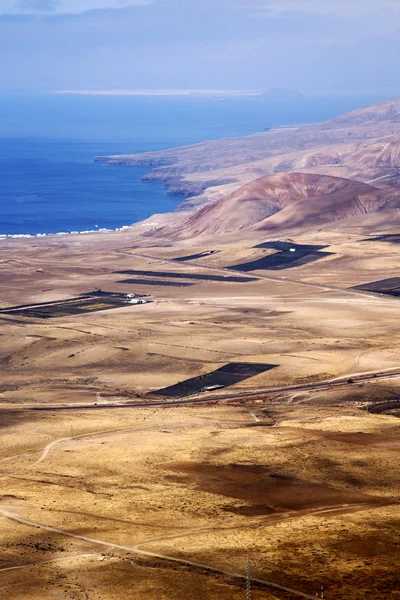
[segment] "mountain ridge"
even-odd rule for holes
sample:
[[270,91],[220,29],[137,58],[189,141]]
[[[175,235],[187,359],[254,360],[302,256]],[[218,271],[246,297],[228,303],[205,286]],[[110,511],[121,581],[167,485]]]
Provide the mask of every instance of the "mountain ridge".
[[189,196],[175,212],[160,219],[157,227],[145,234],[174,239],[186,239],[203,235],[224,235],[246,230],[277,232],[322,225],[385,210],[399,210],[400,203],[400,98],[373,104],[318,124],[279,128],[240,138],[229,138],[139,155],[124,155],[96,158],[106,164],[135,165],[148,165],[154,169],[144,178],[150,181],[161,181],[169,188]]
[[[96,161],[114,165],[148,166],[151,170],[144,178],[148,181],[163,182],[173,193],[179,193],[190,198],[179,208],[188,209],[201,206],[229,194],[257,177],[282,172],[309,172],[349,178],[365,182],[371,182],[384,176],[392,176],[393,187],[397,186],[396,174],[400,176],[400,98],[376,103],[318,124],[294,126],[290,128],[278,128],[244,137],[228,138],[195,144],[190,146],[140,154],[96,157]],[[373,162],[377,144],[381,144],[382,160]],[[385,160],[385,152],[393,157],[392,161]]]

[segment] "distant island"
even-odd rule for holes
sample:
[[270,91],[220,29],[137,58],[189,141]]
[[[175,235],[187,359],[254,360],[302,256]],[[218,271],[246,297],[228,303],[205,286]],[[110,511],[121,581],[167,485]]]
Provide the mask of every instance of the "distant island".
[[189,97],[196,96],[205,97],[240,98],[287,99],[306,98],[303,94],[296,90],[283,88],[272,88],[264,92],[253,90],[195,89],[86,89],[56,90],[51,93],[55,94],[74,95],[105,96],[184,96]]
[[246,90],[229,90],[207,89],[105,89],[74,89],[72,90],[57,90],[52,93],[57,94],[78,95],[101,96],[213,96],[242,97],[251,97],[260,96],[259,92]]
[[288,99],[305,98],[305,96],[298,91],[293,89],[279,88],[273,88],[261,94],[261,98],[268,99]]

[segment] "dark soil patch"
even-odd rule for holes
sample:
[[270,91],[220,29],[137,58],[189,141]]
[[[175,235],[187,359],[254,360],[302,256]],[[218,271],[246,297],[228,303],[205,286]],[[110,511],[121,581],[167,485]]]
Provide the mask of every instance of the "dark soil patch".
[[400,277],[394,277],[396,278],[391,278],[377,281],[356,286],[353,289],[378,293],[381,294],[395,296],[395,297],[400,296]]
[[230,276],[193,273],[174,272],[162,271],[129,270],[124,271],[119,271],[115,274],[144,276],[164,278],[181,279],[190,279],[206,281],[242,283],[257,281],[257,278],[246,277]]
[[72,298],[61,301],[49,302],[26,305],[22,305],[1,309],[0,314],[9,315],[14,315],[44,319],[69,316],[118,308],[129,306],[126,294],[113,292],[103,292],[99,290],[92,293],[84,294],[76,298]]
[[332,255],[332,253],[320,251],[327,246],[306,245],[302,245],[285,242],[265,242],[254,247],[257,248],[266,248],[278,250],[278,252],[264,257],[254,261],[229,267],[230,269],[248,272],[256,270],[282,270],[288,268],[294,268],[312,262],[319,260],[324,257]]
[[367,409],[370,414],[386,414],[396,412],[400,409],[400,399],[397,401],[395,401],[370,405]]
[[296,510],[344,504],[353,504],[373,499],[366,495],[339,490],[331,487],[306,481],[275,472],[265,466],[232,464],[222,466],[210,464],[192,463],[181,463],[170,466],[171,470],[185,475],[185,479],[180,475],[179,479],[180,483],[186,483],[206,492],[240,500],[248,503],[250,509],[267,514],[276,510]]
[[400,234],[389,234],[385,235],[377,236],[376,237],[364,239],[360,241],[372,242],[376,241],[381,242],[387,242],[399,244],[400,242]]
[[209,251],[205,251],[200,253],[181,257],[173,259],[173,260],[178,262],[182,262],[203,258],[208,256],[212,256],[220,251],[210,250]]
[[16,410],[10,409],[0,409],[0,430],[10,428],[17,427],[24,423],[33,423],[39,420],[40,417],[38,417],[31,413],[27,411]]
[[157,280],[147,279],[133,278],[131,279],[121,280],[120,283],[129,284],[143,285],[156,286],[182,287],[189,287],[193,285],[192,283],[183,282],[179,281],[169,281]]
[[205,389],[214,386],[227,387],[245,380],[272,369],[278,366],[273,364],[241,363],[230,363],[210,373],[186,380],[175,385],[152,392],[146,395],[159,395],[168,397],[179,398],[199,393],[203,391],[210,391]]

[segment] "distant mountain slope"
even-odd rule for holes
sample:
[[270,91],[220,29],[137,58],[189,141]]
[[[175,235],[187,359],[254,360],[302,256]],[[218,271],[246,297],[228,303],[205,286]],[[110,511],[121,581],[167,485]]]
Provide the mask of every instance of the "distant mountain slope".
[[385,100],[345,114],[332,119],[326,122],[328,128],[336,127],[357,126],[368,124],[377,123],[384,121],[395,123],[400,122],[400,98],[389,100]]
[[359,145],[356,151],[349,156],[345,162],[348,164],[352,163],[354,166],[358,165],[366,170],[383,170],[400,169],[400,135],[396,134],[382,138],[378,138],[368,142]]
[[180,207],[190,209],[219,199],[258,177],[281,172],[301,172],[342,177],[375,184],[387,188],[399,188],[400,174],[400,98],[374,104],[319,124],[274,129],[260,134],[239,138],[231,138],[201,143],[196,145],[137,155],[126,155],[96,158],[96,160],[110,164],[150,166],[153,170],[145,177],[150,181],[161,181],[175,191],[194,196]]
[[176,213],[176,219],[152,234],[163,237],[168,236],[174,239],[182,239],[204,235],[221,235],[251,228],[259,230],[275,230],[284,231],[324,224],[363,214],[375,213],[381,210],[400,207],[400,197],[366,184],[349,180],[320,175],[297,173],[282,173],[276,175],[263,177],[244,186],[232,194],[195,211],[184,213]]
[[400,208],[400,198],[368,185],[347,180],[349,184],[333,191],[306,198],[302,201],[291,203],[278,213],[270,218],[266,219],[257,225],[257,229],[265,231],[285,231],[303,228],[311,228],[361,215],[373,214],[386,209]]

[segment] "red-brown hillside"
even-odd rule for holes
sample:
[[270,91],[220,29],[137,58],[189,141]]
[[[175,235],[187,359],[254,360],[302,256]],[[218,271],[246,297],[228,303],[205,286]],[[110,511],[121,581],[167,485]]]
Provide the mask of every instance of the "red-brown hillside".
[[385,208],[392,208],[400,206],[398,197],[366,184],[345,179],[321,175],[298,173],[282,173],[261,178],[244,186],[232,194],[185,216],[179,215],[179,231],[174,232],[174,237],[193,237],[204,234],[225,234],[255,226],[264,229],[275,229],[280,228],[285,230],[331,222],[357,215],[377,212]]

